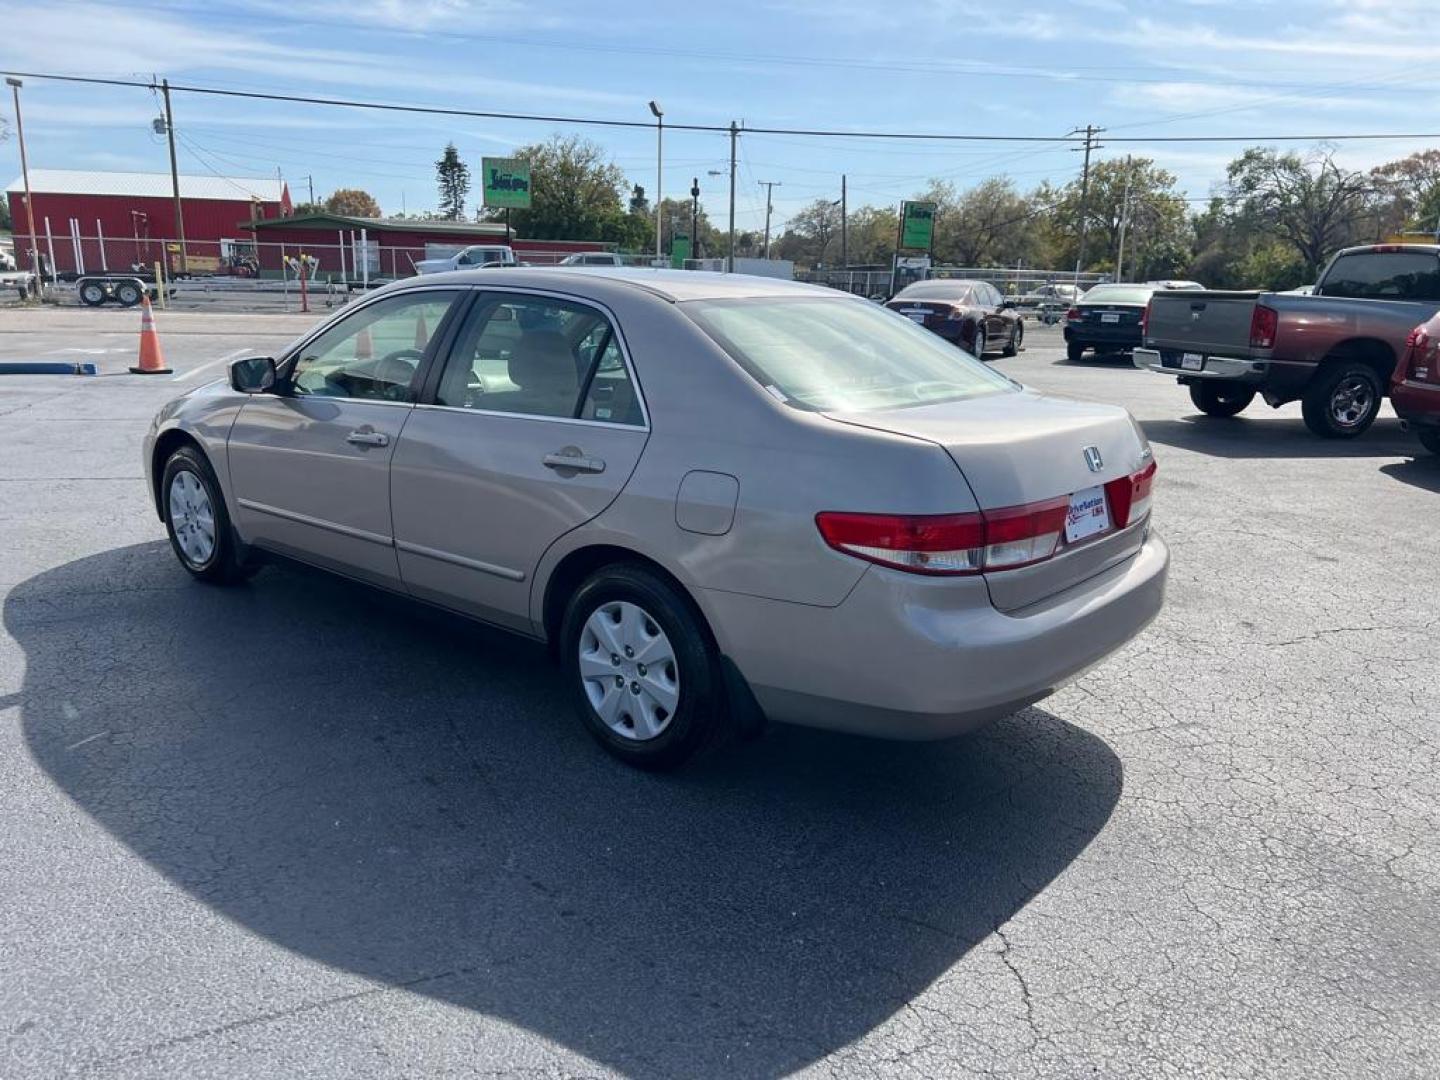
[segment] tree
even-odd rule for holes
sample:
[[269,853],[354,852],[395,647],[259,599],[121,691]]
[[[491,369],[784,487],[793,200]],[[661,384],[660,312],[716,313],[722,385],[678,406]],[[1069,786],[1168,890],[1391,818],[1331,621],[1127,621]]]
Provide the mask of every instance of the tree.
[[920,199],[937,203],[935,253],[938,261],[970,266],[997,266],[1032,260],[1037,243],[1034,207],[1030,199],[1017,191],[1012,181],[1005,177],[993,177],[958,195],[950,184],[934,180]]
[[8,199],[0,199],[0,229],[7,231],[11,231],[13,227],[10,211],[8,203]]
[[[839,203],[826,199],[817,199],[804,207],[788,220],[778,240],[771,246],[779,257],[807,265],[825,264],[837,260],[839,256],[838,242],[841,214]],[[737,234],[737,253],[744,246]]]
[[650,206],[645,189],[642,185],[634,184],[628,206],[629,213],[639,216],[644,216],[650,212]]
[[330,213],[353,217],[376,218],[381,217],[381,209],[377,201],[363,189],[337,189],[325,200],[324,209]]
[[898,211],[893,207],[882,207],[864,206],[849,213],[846,226],[848,258],[851,265],[888,265],[894,252],[898,227]]
[[470,188],[470,171],[460,158],[453,142],[447,144],[441,158],[435,163],[439,208],[442,217],[451,220],[462,220],[465,215],[465,204]]
[[1125,219],[1124,277],[1139,280],[1173,276],[1187,268],[1193,257],[1192,233],[1185,200],[1175,187],[1177,177],[1144,158],[1101,161],[1091,166],[1088,192],[1084,192],[1082,180],[1078,177],[1057,192],[1048,188],[1037,189],[1034,198],[1044,208],[1044,228],[1048,234],[1050,260],[1062,268],[1072,267],[1078,255],[1082,205],[1087,226],[1087,263],[1083,270],[1114,270],[1120,257],[1121,222]]
[[1391,231],[1406,228],[1429,232],[1440,231],[1440,150],[1430,149],[1378,167],[1370,172],[1380,195],[1389,202]]
[[[607,159],[601,146],[583,137],[555,135],[545,142],[521,148],[513,155],[529,161],[531,173],[531,208],[510,210],[512,226],[520,236],[541,239],[601,240],[632,249],[643,248],[646,235],[653,246],[653,220],[647,224],[644,216],[627,213],[627,193],[634,194],[621,169]],[[505,211],[492,209],[484,211],[487,220],[502,220]]]
[[1337,248],[1356,238],[1372,206],[1376,186],[1371,176],[1342,169],[1335,162],[1332,154],[1319,149],[1303,156],[1295,152],[1280,153],[1270,148],[1252,148],[1229,164],[1227,190],[1231,207],[1268,235],[1290,246],[1300,257],[1311,279],[1328,256]]

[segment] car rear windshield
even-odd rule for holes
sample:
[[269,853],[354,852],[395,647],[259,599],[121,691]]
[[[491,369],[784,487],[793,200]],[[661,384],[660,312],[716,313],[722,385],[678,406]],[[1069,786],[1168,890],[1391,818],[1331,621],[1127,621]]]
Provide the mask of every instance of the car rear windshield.
[[1316,292],[1325,296],[1340,297],[1422,301],[1440,300],[1440,259],[1433,253],[1392,251],[1388,252],[1363,252],[1342,256],[1337,259]]
[[1014,383],[908,319],[871,302],[839,298],[766,298],[685,302],[679,306],[762,386],[783,401],[814,411],[867,411],[955,400],[1014,390]]
[[969,294],[971,286],[969,282],[947,281],[938,281],[913,284],[896,293],[893,299],[900,300],[923,299],[950,299],[959,300],[964,298]]
[[1155,290],[1149,287],[1121,285],[1096,285],[1083,294],[1082,303],[1136,304],[1141,305],[1147,304]]

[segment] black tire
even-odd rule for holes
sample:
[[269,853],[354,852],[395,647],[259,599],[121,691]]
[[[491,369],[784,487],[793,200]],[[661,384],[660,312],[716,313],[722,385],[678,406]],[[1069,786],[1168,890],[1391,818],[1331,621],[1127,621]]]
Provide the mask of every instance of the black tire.
[[1422,446],[1432,454],[1440,455],[1440,427],[1422,427],[1417,429],[1417,435]]
[[[607,752],[629,765],[648,770],[663,771],[678,768],[703,749],[719,744],[729,732],[718,652],[702,619],[689,600],[664,578],[635,564],[615,564],[599,569],[580,586],[566,607],[560,634],[561,661],[577,713],[587,730]],[[678,687],[678,703],[657,734],[643,740],[619,734],[599,715],[581,672],[581,648],[589,620],[611,604],[633,604],[669,642],[674,661],[673,677]],[[622,658],[616,666],[623,694],[623,679],[635,677],[634,665]],[[623,729],[627,719],[623,714],[616,719]],[[598,679],[588,684],[599,693]]]
[[1189,388],[1191,400],[1195,407],[1208,416],[1225,418],[1238,416],[1255,398],[1255,389],[1237,383],[1204,381],[1192,383]]
[[132,281],[121,282],[115,287],[114,294],[116,300],[124,307],[132,307],[140,303],[142,296],[142,292],[139,286]]
[[[215,584],[236,584],[249,578],[258,568],[258,560],[241,553],[233,531],[220,486],[210,465],[203,454],[193,446],[183,446],[172,453],[165,463],[160,486],[161,508],[172,549],[183,567],[198,580]],[[181,472],[193,477],[204,490],[212,510],[213,550],[203,559],[192,557],[186,550],[174,519],[171,492],[177,477]],[[181,528],[189,527],[183,519],[179,524]]]
[[103,305],[107,297],[104,287],[96,282],[85,282],[78,291],[79,300],[86,306],[98,307]]
[[1024,333],[1023,320],[1016,318],[1010,339],[1002,353],[1002,357],[1015,357],[1023,347],[1023,339]]
[[1087,347],[1080,343],[1072,342],[1067,345],[1067,360],[1072,363],[1077,363],[1082,360]]
[[989,348],[989,343],[983,327],[977,325],[972,337],[972,343],[973,355],[978,359],[983,359],[986,352]]
[[1339,362],[1323,368],[1314,376],[1302,399],[1302,413],[1306,426],[1315,434],[1323,438],[1342,439],[1358,437],[1369,428],[1378,414],[1383,394],[1379,378],[1369,366],[1356,362]]

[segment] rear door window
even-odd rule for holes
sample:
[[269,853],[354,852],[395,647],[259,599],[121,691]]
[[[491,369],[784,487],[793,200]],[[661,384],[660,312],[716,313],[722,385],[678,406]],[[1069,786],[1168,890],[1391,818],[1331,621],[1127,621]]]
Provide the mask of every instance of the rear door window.
[[1316,293],[1323,296],[1377,299],[1427,301],[1440,301],[1440,258],[1432,253],[1392,251],[1388,252],[1364,252],[1343,256],[1336,260]]

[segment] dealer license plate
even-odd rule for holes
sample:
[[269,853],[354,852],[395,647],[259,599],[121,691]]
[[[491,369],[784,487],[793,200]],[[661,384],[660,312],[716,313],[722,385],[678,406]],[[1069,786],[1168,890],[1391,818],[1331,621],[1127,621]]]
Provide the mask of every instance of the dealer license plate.
[[913,321],[917,323],[923,324],[927,315],[929,314],[929,310],[921,308],[911,308],[909,309],[900,309],[900,312],[905,315]]
[[1101,322],[1107,324],[1115,324],[1120,322],[1120,314],[1111,312],[1101,313]]
[[1202,370],[1204,366],[1204,357],[1202,354],[1186,352],[1182,355],[1181,366],[1183,370]]
[[1110,521],[1105,493],[1102,486],[1095,486],[1072,494],[1066,519],[1065,534],[1067,543],[1076,543],[1104,532],[1110,528]]

